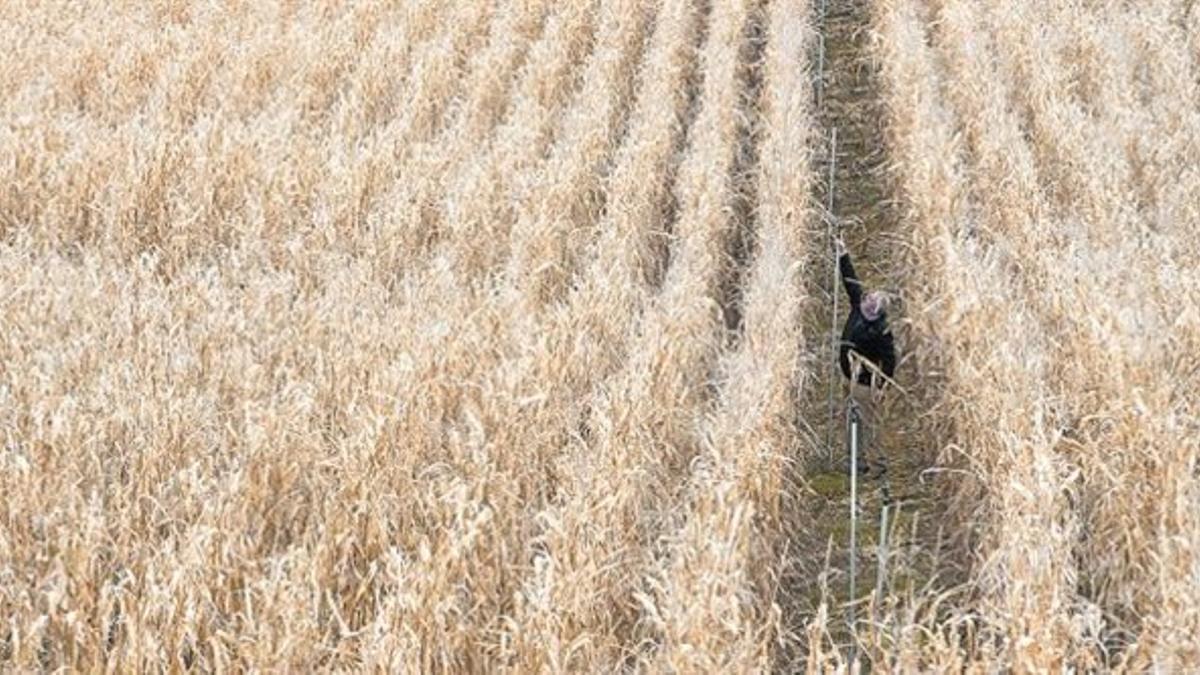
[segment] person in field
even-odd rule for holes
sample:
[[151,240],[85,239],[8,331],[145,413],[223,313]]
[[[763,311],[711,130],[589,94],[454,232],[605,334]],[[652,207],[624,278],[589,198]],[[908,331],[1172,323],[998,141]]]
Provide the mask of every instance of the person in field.
[[[887,322],[886,298],[882,292],[874,291],[865,293],[842,241],[838,238],[836,245],[839,266],[845,289],[850,301],[850,312],[843,330],[839,355],[840,367],[845,377],[856,380],[858,384],[881,389],[887,382],[879,373],[891,379],[894,373],[897,359],[892,331]],[[851,364],[851,352],[855,353],[865,364]]]

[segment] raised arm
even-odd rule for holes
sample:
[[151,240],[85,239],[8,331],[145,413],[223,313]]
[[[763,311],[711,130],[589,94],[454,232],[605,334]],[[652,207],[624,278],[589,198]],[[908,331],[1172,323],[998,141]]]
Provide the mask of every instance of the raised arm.
[[839,258],[839,266],[844,285],[852,307],[858,307],[862,299],[862,291],[860,282],[853,267],[849,254],[843,251]]

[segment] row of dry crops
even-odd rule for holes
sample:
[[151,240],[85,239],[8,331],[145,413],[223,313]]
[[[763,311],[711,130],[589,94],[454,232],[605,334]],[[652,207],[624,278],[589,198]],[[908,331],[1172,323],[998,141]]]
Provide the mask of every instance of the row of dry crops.
[[[810,195],[816,134],[810,117],[814,11],[805,0],[669,0],[182,3],[157,2],[9,2],[0,7],[0,82],[0,554],[0,664],[12,667],[324,667],[717,670],[838,665],[828,637],[840,611],[803,615],[782,581],[796,562],[824,554],[789,545],[806,520],[805,459],[819,453],[800,406],[823,341],[802,331],[812,261],[826,246]],[[958,474],[945,494],[972,582],[945,597],[937,587],[895,598],[858,632],[869,659],[898,668],[1010,661],[1034,669],[1072,663],[1194,665],[1200,590],[1200,500],[1196,437],[1197,278],[1187,263],[1197,246],[1197,20],[1179,1],[1124,7],[1021,9],[998,3],[886,1],[873,12],[904,247],[911,367],[937,373],[922,423]]]
[[[1180,673],[1200,667],[1200,364],[1200,273],[1200,20],[1191,2],[1113,3],[885,0],[877,10],[878,56],[889,109],[889,139],[896,189],[905,207],[907,291],[922,366],[943,380],[931,397],[930,429],[963,473],[951,509],[973,555],[974,617],[942,623],[929,638],[943,650],[939,666],[970,660],[1001,660],[1023,671],[1113,665]],[[916,650],[930,656],[930,642]]]
[[[790,420],[800,337],[795,331],[807,195],[807,8],[800,2],[725,1],[703,9],[690,0],[486,3],[431,1],[411,3],[6,3],[3,32],[17,37],[0,64],[11,91],[2,104],[4,368],[0,659],[18,667],[61,664],[363,666],[438,669],[610,667],[638,662],[664,668],[769,665],[780,619],[774,606],[785,460],[794,454]],[[744,270],[729,257],[753,224],[763,249]]]

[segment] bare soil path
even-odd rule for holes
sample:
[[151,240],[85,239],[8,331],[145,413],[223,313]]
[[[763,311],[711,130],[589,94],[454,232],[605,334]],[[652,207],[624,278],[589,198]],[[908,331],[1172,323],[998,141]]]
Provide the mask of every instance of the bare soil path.
[[[928,584],[944,588],[957,576],[948,561],[938,516],[943,505],[936,491],[936,436],[921,423],[933,389],[933,382],[903,358],[905,347],[915,341],[908,331],[903,294],[903,242],[901,216],[888,182],[885,132],[886,114],[871,45],[871,3],[861,0],[828,3],[824,24],[824,70],[816,117],[823,132],[823,147],[815,153],[816,201],[828,205],[830,130],[837,129],[832,218],[841,231],[865,285],[891,295],[890,313],[902,359],[896,379],[904,391],[890,390],[883,400],[859,403],[870,409],[868,430],[859,450],[870,470],[858,480],[859,510],[856,608],[859,628],[873,617],[873,606],[893,606]],[[791,596],[785,602],[793,631],[809,641],[820,639],[846,653],[851,641],[847,622],[849,594],[850,485],[845,434],[846,405],[850,392],[842,375],[832,367],[831,323],[832,293],[838,293],[837,333],[845,319],[848,304],[840,283],[832,289],[834,263],[827,231],[813,231],[810,289],[811,306],[806,309],[805,331],[823,344],[809,368],[815,375],[804,394],[800,428],[807,429],[810,461],[802,469],[807,492],[795,510],[794,548],[797,561],[788,585]],[[885,575],[879,575],[882,510],[889,504]],[[807,631],[821,611],[827,612],[828,633]],[[834,414],[829,409],[830,377],[834,378]],[[801,644],[797,653],[802,656],[812,646]],[[873,600],[878,583],[881,596]]]

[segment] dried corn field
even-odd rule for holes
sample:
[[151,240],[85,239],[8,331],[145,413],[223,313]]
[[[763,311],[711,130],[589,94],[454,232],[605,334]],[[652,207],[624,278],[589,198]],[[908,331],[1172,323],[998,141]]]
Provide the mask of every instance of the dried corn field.
[[887,111],[887,145],[906,241],[900,266],[917,368],[938,380],[928,388],[928,431],[944,450],[942,461],[956,469],[949,510],[960,545],[970,554],[971,585],[954,618],[930,624],[931,634],[902,636],[886,651],[894,667],[948,668],[999,662],[1021,671],[1111,668],[1187,673],[1200,667],[1200,403],[1200,313],[1200,279],[1195,262],[1200,241],[1200,51],[1200,11],[1190,2],[1111,3],[883,0],[874,12],[875,46]]
[[[1112,667],[1186,669],[1200,664],[1200,480],[1196,434],[1200,281],[1189,263],[1198,239],[1200,11],[1181,1],[1095,7],[909,0],[828,4],[796,0],[579,0],[192,3],[9,2],[0,7],[0,82],[0,562],[0,668],[264,669],[764,671],[847,667],[851,643],[864,664],[887,669]],[[836,212],[872,280],[901,298],[896,326],[908,356],[875,436],[897,486],[922,484],[915,516],[901,517],[887,575],[871,540],[860,553],[867,571],[856,625],[845,626],[845,494],[826,460],[829,263],[823,175],[828,127],[843,128]],[[878,486],[870,484],[863,521],[877,515]]]

